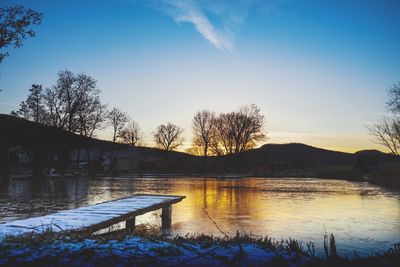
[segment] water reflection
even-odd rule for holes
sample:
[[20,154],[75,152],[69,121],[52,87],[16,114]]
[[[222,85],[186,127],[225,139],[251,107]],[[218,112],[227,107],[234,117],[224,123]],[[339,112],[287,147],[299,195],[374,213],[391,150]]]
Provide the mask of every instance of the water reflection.
[[[361,253],[366,252],[370,253],[388,248],[392,243],[400,241],[400,192],[391,191],[364,183],[354,183],[340,180],[244,178],[239,179],[185,178],[108,178],[91,180],[81,178],[38,181],[22,180],[3,181],[0,185],[0,222],[47,213],[58,210],[92,204],[140,193],[176,194],[188,196],[184,201],[174,206],[172,234],[201,233],[220,234],[215,226],[204,213],[203,208],[216,221],[223,231],[229,234],[235,234],[237,230],[258,235],[270,235],[278,239],[290,237],[307,241],[313,241],[321,248],[324,229],[335,234],[340,251],[352,253],[354,248]],[[158,212],[137,218],[141,222],[159,223]]]

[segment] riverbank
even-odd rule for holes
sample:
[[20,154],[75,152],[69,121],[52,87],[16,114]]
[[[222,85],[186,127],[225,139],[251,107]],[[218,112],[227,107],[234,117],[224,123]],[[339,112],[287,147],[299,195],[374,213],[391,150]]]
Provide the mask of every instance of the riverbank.
[[396,266],[400,261],[400,243],[396,244],[386,252],[381,254],[360,258],[356,255],[352,258],[345,258],[337,255],[335,241],[333,237],[326,239],[326,252],[325,256],[316,255],[313,242],[305,243],[292,239],[277,241],[268,237],[257,237],[239,233],[234,237],[217,237],[204,235],[178,236],[172,238],[158,233],[153,233],[147,229],[135,231],[135,235],[127,235],[123,232],[119,232],[103,235],[87,237],[71,234],[66,235],[49,231],[39,235],[29,235],[7,238],[0,243],[0,266],[124,266],[253,266],[392,266]]

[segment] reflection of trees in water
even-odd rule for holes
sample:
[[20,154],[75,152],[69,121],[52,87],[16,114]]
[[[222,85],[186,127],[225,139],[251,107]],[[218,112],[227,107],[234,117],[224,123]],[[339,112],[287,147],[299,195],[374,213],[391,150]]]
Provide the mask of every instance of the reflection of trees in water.
[[65,191],[67,196],[70,201],[71,205],[73,204],[74,207],[78,207],[83,201],[87,199],[87,195],[89,188],[89,186],[88,179],[84,178],[80,178],[78,179],[69,179],[65,180]]
[[91,185],[88,187],[87,198],[85,203],[92,204],[120,198],[130,196],[137,193],[170,194],[174,193],[177,186],[176,181],[178,184],[180,179],[156,178],[106,178],[102,179],[93,179],[89,180]]
[[[382,229],[392,234],[393,229],[386,226],[398,223],[399,198],[397,194],[378,187],[364,184],[330,180],[286,179],[258,179],[246,178],[242,179],[202,178],[164,178],[112,179],[108,178],[94,179],[79,178],[81,179],[61,179],[37,181],[23,180],[11,180],[0,184],[0,220],[10,218],[38,215],[58,210],[96,203],[128,196],[137,193],[152,193],[186,195],[186,199],[173,207],[173,234],[199,233],[201,232],[218,234],[218,230],[203,212],[204,208],[221,228],[231,236],[237,230],[251,231],[255,234],[267,234],[278,238],[286,236],[319,240],[322,223],[328,222],[329,229],[334,229],[340,239],[362,236],[369,228]],[[376,220],[372,218],[382,218],[382,220]]]
[[[247,227],[246,221],[238,219],[239,218],[247,217],[251,218],[255,214],[262,208],[262,205],[257,205],[256,196],[252,190],[246,190],[245,181],[241,179],[214,179],[204,178],[201,183],[196,183],[192,194],[195,195],[195,201],[193,209],[198,209],[200,213],[202,209],[206,209],[211,217],[217,217],[216,222],[226,226],[227,225],[235,224],[236,229],[243,229]],[[199,217],[205,217],[201,214],[198,214]],[[201,199],[201,202],[196,201]]]
[[[193,221],[205,217],[201,209],[207,209],[211,216],[218,218],[217,222],[224,224],[233,224],[237,222],[237,217],[253,217],[263,209],[263,203],[255,204],[256,196],[253,191],[247,190],[250,186],[248,181],[239,179],[212,179],[208,178],[198,179],[171,178],[135,179],[94,179],[81,178],[77,179],[47,179],[39,181],[25,180],[11,180],[8,184],[6,191],[7,198],[12,202],[18,203],[18,205],[24,206],[24,210],[32,210],[49,212],[57,210],[93,204],[128,196],[137,193],[180,194],[189,196],[184,205],[190,209]],[[241,225],[236,225],[241,228]]]
[[95,180],[90,180],[90,185],[87,192],[86,197],[84,202],[89,205],[98,203],[110,200],[112,199],[111,194],[111,188],[112,188],[111,184],[112,184],[110,179],[93,179]]
[[207,209],[207,178],[203,178],[203,208],[206,209]]
[[7,187],[2,187],[6,189],[6,195],[10,198],[39,199],[42,203],[55,201],[61,205],[60,207],[78,206],[86,196],[88,186],[87,179],[59,179],[53,180],[49,179],[39,180],[28,179],[26,180],[10,180],[6,183]]
[[8,184],[7,191],[7,196],[11,198],[18,198],[23,197],[28,198],[32,198],[39,189],[40,187],[40,182],[36,181],[34,182],[31,180],[10,180]]

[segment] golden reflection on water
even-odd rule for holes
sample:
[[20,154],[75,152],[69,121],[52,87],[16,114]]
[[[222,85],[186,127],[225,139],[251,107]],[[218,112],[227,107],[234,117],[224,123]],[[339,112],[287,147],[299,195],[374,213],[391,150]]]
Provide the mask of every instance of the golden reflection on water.
[[[91,180],[87,179],[48,181],[38,185],[27,182],[12,181],[0,188],[0,222],[22,217],[44,214],[56,210],[94,204],[131,195],[135,193],[148,193],[185,195],[187,199],[173,206],[172,225],[171,234],[203,233],[221,235],[214,224],[202,210],[206,210],[211,217],[226,234],[233,235],[238,231],[261,235],[269,235],[277,239],[290,237],[306,241],[314,241],[317,246],[322,244],[324,229],[329,233],[334,233],[339,247],[351,252],[355,249],[380,250],[400,241],[400,195],[398,191],[392,191],[364,183],[357,183],[338,180],[306,179],[280,179],[258,178],[225,179],[207,178],[111,178]],[[137,222],[160,224],[159,212],[139,217]]]
[[181,188],[173,193],[189,196],[184,202],[174,207],[173,219],[174,225],[174,232],[180,234],[203,232],[222,235],[204,213],[202,209],[206,209],[209,214],[217,223],[224,232],[233,235],[238,231],[262,235],[271,235],[277,239],[290,237],[322,243],[324,231],[335,234],[339,244],[349,248],[369,248],[368,242],[377,249],[381,245],[400,241],[400,206],[398,194],[386,194],[379,188],[366,184],[341,181],[317,180],[299,180],[287,179],[283,180],[265,179],[237,179],[231,180],[203,179],[203,181],[191,184],[190,188]]

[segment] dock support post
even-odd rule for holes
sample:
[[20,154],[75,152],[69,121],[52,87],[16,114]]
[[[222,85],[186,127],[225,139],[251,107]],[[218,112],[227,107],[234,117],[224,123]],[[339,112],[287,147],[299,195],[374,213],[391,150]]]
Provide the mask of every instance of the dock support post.
[[162,229],[167,229],[171,228],[171,224],[172,210],[172,205],[169,205],[162,208],[162,216],[161,214],[162,220]]
[[133,216],[126,220],[126,230],[129,234],[130,233],[134,232],[135,228],[135,216]]

